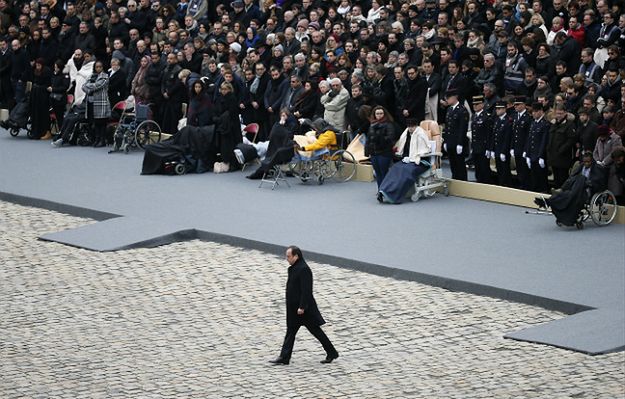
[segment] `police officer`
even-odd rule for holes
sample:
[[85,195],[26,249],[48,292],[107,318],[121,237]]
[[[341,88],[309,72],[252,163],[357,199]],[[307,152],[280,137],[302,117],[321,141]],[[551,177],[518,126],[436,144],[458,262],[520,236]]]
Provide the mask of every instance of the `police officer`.
[[512,138],[510,153],[511,158],[514,158],[517,176],[519,183],[519,189],[528,190],[530,186],[529,169],[523,156],[532,118],[526,108],[526,98],[523,96],[519,96],[515,99],[514,106],[516,111],[513,117]]
[[523,156],[530,171],[530,190],[537,192],[548,192],[548,171],[545,159],[546,149],[549,137],[550,124],[544,117],[544,109],[542,103],[534,102],[532,105],[532,115],[533,119],[530,125],[529,132]]
[[444,147],[448,154],[453,179],[467,181],[467,172],[465,158],[465,151],[468,151],[468,139],[467,134],[469,123],[469,112],[459,102],[459,94],[457,89],[450,89],[446,94],[447,102],[448,106],[443,135]]
[[471,146],[475,168],[475,174],[477,182],[487,184],[492,184],[492,179],[490,165],[490,146],[493,120],[491,115],[484,110],[484,100],[483,96],[472,96],[472,103],[474,112],[471,123],[472,139]]
[[505,101],[497,102],[495,109],[496,115],[493,128],[491,151],[491,157],[495,159],[499,186],[511,187],[511,174],[509,153],[512,134],[512,122],[507,113],[506,105]]

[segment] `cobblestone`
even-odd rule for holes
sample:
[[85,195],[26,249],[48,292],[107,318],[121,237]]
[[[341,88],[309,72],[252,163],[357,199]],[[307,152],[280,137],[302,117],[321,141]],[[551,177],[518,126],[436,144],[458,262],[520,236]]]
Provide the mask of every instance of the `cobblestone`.
[[0,202],[0,398],[73,398],[340,398],[624,398],[625,356],[624,352],[595,357],[551,347],[502,339],[503,333],[563,317],[558,313],[526,305],[426,286],[310,262],[315,278],[315,295],[328,324],[324,328],[342,355],[331,365],[319,364],[325,353],[306,331],[299,333],[290,367],[272,367],[266,362],[277,355],[285,331],[283,292],[287,265],[281,257],[211,242],[190,241],[149,249],[139,249],[109,253],[98,253],[36,240],[39,235],[94,222],[53,212]]

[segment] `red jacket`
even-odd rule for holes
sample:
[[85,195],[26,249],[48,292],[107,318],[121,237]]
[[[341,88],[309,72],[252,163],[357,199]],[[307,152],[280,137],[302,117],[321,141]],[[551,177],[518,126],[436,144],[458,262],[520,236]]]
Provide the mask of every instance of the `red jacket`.
[[578,28],[576,29],[571,29],[567,30],[567,35],[573,37],[579,44],[582,49],[584,47],[585,39],[585,33],[583,25],[580,24]]

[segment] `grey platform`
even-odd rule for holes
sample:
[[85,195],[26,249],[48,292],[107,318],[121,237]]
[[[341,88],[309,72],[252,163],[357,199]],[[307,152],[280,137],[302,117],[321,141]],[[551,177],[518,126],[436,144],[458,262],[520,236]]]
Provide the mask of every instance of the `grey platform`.
[[590,224],[582,231],[557,228],[552,217],[525,215],[522,208],[451,197],[442,197],[396,206],[381,206],[375,201],[375,183],[352,182],[341,184],[303,185],[291,178],[292,188],[258,189],[258,182],[245,179],[243,173],[172,176],[140,176],[142,153],[108,154],[104,149],[76,148],[52,149],[49,142],[32,142],[21,136],[14,139],[0,129],[0,199],[93,218],[101,221],[68,231],[46,233],[40,238],[97,251],[111,251],[140,246],[150,247],[180,240],[199,238],[281,253],[286,245],[297,244],[307,252],[308,258],[378,274],[413,280],[447,288],[533,304],[575,315],[557,321],[506,334],[510,338],[552,345],[591,354],[601,354],[625,349],[625,226],[615,224],[601,229]]

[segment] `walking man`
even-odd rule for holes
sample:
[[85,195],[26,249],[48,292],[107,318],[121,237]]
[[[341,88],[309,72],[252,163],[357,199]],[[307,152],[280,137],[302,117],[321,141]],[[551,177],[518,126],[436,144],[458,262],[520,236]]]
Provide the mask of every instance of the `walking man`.
[[288,277],[286,289],[287,330],[280,356],[274,360],[269,361],[275,365],[289,365],[296,334],[301,326],[305,326],[313,336],[319,340],[327,354],[325,359],[320,363],[330,363],[340,356],[326,335],[319,326],[326,324],[318,309],[313,294],[313,278],[311,270],[303,258],[301,250],[295,246],[289,246],[286,251],[286,259],[290,266],[288,270]]

